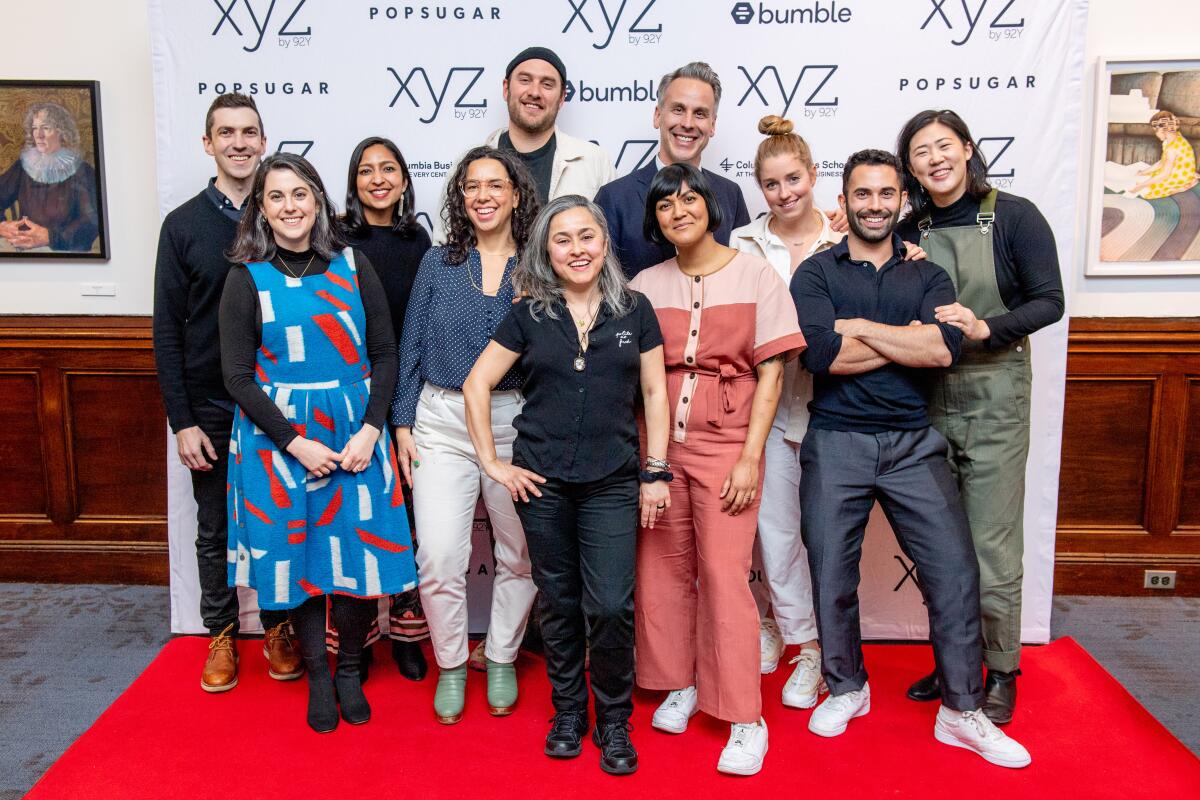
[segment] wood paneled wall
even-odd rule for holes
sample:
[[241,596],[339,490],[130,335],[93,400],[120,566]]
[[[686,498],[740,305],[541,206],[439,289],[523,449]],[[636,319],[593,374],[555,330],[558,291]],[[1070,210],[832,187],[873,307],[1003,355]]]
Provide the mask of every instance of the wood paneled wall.
[[1062,593],[1163,595],[1169,592],[1143,588],[1145,569],[1176,569],[1178,584],[1175,594],[1200,596],[1200,319],[1076,318],[1070,324],[1056,556],[1055,592]]
[[[0,317],[0,464],[8,480],[0,481],[0,580],[128,582],[165,582],[168,574],[166,538],[166,424],[155,377],[149,319],[142,317]],[[1145,568],[1176,569],[1180,585],[1175,594],[1200,595],[1200,320],[1107,319],[1072,319],[1070,330],[1055,588],[1060,593],[1141,594]]]
[[155,375],[149,319],[133,317],[0,317],[0,465],[6,478],[0,481],[0,580],[87,582],[165,582],[167,578],[165,417]]

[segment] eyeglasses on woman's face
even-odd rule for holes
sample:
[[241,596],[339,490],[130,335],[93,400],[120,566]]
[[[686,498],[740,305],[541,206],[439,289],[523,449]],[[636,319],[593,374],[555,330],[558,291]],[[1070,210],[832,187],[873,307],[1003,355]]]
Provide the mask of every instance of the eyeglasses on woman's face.
[[469,180],[461,183],[459,187],[464,197],[470,199],[475,198],[483,194],[494,197],[501,196],[507,192],[513,185],[511,180],[492,179],[487,181]]

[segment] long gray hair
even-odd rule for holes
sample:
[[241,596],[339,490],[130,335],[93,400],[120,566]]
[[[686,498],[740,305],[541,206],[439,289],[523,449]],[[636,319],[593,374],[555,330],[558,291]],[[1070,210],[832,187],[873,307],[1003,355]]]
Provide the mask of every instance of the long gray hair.
[[613,253],[611,239],[604,215],[598,206],[581,195],[566,195],[554,199],[543,207],[533,223],[525,249],[513,278],[514,288],[529,300],[531,314],[535,320],[542,311],[554,319],[558,319],[557,305],[564,300],[562,285],[550,261],[548,249],[551,222],[557,215],[575,208],[583,208],[588,211],[606,242],[605,255],[598,282],[603,304],[614,318],[623,317],[634,308],[634,300],[621,265]]
[[263,159],[256,172],[252,190],[237,230],[235,241],[227,255],[230,261],[244,263],[268,261],[276,255],[276,242],[271,228],[260,207],[264,199],[266,177],[273,170],[290,170],[308,186],[316,201],[317,212],[315,221],[310,233],[310,247],[325,260],[332,260],[347,244],[334,206],[327,193],[318,173],[306,159],[295,154],[280,152]]

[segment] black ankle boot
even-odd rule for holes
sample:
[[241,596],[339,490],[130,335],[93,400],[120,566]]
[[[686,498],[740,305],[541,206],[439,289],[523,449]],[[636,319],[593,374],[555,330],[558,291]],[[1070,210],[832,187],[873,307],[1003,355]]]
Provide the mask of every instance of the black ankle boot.
[[411,681],[421,681],[426,676],[428,669],[427,663],[420,644],[415,642],[392,641],[392,655],[402,676]]
[[373,662],[373,653],[370,646],[365,646],[362,653],[359,670],[361,684],[365,684],[368,680],[370,667]]
[[1011,722],[1016,702],[1017,694],[1016,677],[1021,674],[1019,669],[1012,672],[1004,672],[988,669],[986,677],[984,691],[985,695],[983,709],[984,714],[996,725],[1003,725]]
[[338,709],[334,691],[334,685],[330,673],[327,659],[323,651],[318,657],[304,657],[309,691],[307,723],[317,733],[327,733],[332,731],[338,726]]
[[357,725],[370,721],[371,709],[362,690],[361,675],[362,652],[350,653],[343,650],[338,653],[337,666],[334,680],[342,718],[348,723]]
[[941,699],[941,689],[938,674],[934,671],[913,683],[906,692],[906,696],[911,700],[923,702]]

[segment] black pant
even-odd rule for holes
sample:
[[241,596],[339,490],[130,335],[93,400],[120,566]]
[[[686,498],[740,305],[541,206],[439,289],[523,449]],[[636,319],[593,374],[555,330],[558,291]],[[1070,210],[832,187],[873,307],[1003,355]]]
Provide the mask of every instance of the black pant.
[[[195,421],[211,441],[218,458],[211,471],[191,471],[194,497],[198,507],[196,549],[201,597],[200,608],[203,624],[214,636],[232,623],[236,634],[238,619],[238,600],[236,590],[228,585],[227,556],[227,465],[233,416],[230,412],[210,402],[201,402],[192,408]],[[265,630],[287,621],[287,612],[262,610],[259,618]]]
[[634,677],[633,638],[633,596],[639,490],[635,462],[607,477],[593,482],[571,483],[552,478],[539,487],[543,496],[515,504],[529,547],[533,579],[540,593],[541,632],[555,711],[587,711],[588,691],[584,676],[585,646],[589,648],[591,680],[597,721],[626,721],[631,714]]
[[968,521],[946,460],[947,442],[937,431],[928,428],[872,434],[809,429],[801,447],[801,533],[808,551],[825,678],[833,696],[860,689],[868,679],[862,658],[858,597],[859,563],[866,524],[873,504],[878,499],[904,552],[916,563],[921,590],[928,609],[930,632],[945,706],[958,710],[978,709],[982,701],[982,649],[979,596],[979,572]]

